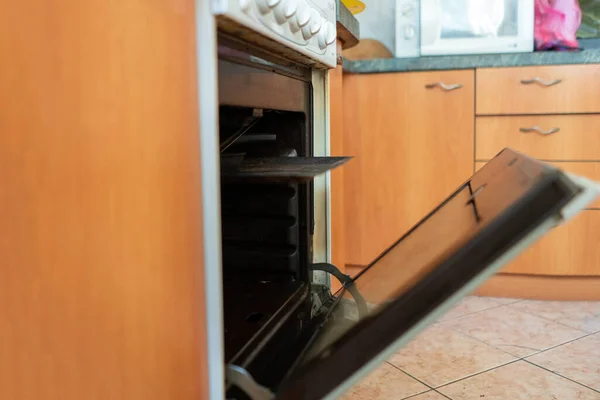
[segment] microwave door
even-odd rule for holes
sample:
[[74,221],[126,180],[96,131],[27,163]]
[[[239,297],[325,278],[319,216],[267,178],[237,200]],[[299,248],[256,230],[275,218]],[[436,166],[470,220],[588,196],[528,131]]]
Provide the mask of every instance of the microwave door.
[[[587,206],[598,196],[600,184],[576,176],[568,175],[550,166],[506,148],[399,240],[352,281],[353,296],[346,285],[331,308],[321,330],[317,333],[298,365],[276,391],[275,399],[310,399],[335,398],[385,360],[464,296],[483,283],[504,265],[557,225],[572,217]],[[357,301],[368,303],[358,308]]]

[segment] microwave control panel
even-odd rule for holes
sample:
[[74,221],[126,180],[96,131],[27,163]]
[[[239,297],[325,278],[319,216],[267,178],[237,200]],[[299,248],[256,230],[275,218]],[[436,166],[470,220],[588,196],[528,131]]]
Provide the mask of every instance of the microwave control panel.
[[217,18],[219,29],[223,30],[234,36],[258,45],[273,52],[310,66],[325,68],[336,68],[336,41],[337,37],[336,22],[336,0],[213,0],[213,11]]
[[401,58],[420,57],[420,2],[417,0],[396,0],[396,51],[395,56]]

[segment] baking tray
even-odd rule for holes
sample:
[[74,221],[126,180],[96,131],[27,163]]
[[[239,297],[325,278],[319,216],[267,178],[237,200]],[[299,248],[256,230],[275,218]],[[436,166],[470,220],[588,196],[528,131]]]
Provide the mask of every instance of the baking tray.
[[315,177],[344,164],[349,161],[352,157],[270,157],[268,158],[245,158],[237,169],[228,169],[222,172],[223,179],[238,179],[243,180],[252,179],[269,181],[298,182],[306,182],[311,180]]

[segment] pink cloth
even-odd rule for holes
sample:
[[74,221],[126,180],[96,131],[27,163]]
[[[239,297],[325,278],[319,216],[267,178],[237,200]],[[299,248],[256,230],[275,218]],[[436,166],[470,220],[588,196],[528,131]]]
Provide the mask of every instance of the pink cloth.
[[544,50],[556,48],[577,48],[578,45],[576,37],[576,33],[581,23],[582,15],[578,0],[535,0],[535,27],[534,31],[535,45],[535,50]]

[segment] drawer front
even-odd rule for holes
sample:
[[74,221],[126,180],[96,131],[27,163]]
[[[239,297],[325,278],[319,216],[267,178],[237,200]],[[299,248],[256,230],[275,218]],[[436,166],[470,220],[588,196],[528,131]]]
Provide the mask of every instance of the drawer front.
[[[562,170],[586,177],[592,180],[600,182],[600,162],[551,162],[549,163]],[[591,209],[600,209],[600,199],[593,203],[587,208]],[[486,164],[486,162],[475,162],[476,170],[478,170]]]
[[[481,115],[572,113],[593,113],[600,112],[600,65],[579,65],[575,66],[556,66],[478,69],[476,73],[476,114]],[[537,78],[540,80],[528,83]]]
[[[504,148],[509,147],[539,159],[545,160],[588,161],[600,161],[600,115],[564,115],[560,116],[523,116],[501,117],[476,117],[476,160],[490,160]],[[539,131],[531,130],[531,128],[539,127]],[[529,130],[524,133],[523,129]]]
[[524,274],[566,276],[600,276],[600,247],[597,242],[600,235],[600,211],[594,210],[588,210],[583,212],[573,220],[562,226],[559,226],[522,254],[514,261],[503,269],[502,272]]

